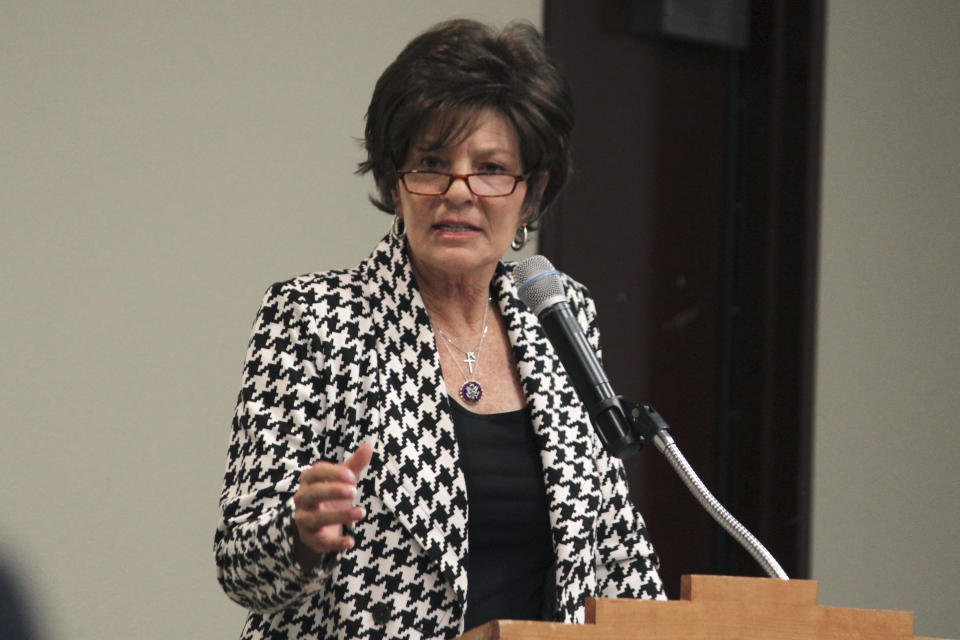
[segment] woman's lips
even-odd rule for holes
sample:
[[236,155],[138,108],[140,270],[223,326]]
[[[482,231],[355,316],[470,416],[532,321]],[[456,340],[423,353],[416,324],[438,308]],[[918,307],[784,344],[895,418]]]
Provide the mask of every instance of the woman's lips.
[[439,223],[434,225],[433,224],[434,228],[442,229],[461,230],[478,230],[477,228],[471,225],[466,224],[454,223]]
[[432,228],[435,237],[438,241],[458,244],[466,242],[470,244],[480,233],[480,229],[466,224],[446,223],[434,224]]

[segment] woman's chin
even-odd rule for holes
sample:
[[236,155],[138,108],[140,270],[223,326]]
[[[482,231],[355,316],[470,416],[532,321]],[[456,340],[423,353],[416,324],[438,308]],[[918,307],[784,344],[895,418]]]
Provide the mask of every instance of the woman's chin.
[[463,276],[473,274],[481,274],[488,278],[493,270],[501,256],[484,243],[458,242],[449,242],[438,246],[434,246],[425,251],[418,251],[411,249],[414,264],[419,263],[422,267],[434,272],[442,273],[451,276]]

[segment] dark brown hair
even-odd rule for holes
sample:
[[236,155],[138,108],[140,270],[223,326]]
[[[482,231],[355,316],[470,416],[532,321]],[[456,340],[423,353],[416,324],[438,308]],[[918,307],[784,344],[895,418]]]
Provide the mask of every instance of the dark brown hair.
[[531,229],[568,180],[571,169],[569,141],[573,123],[573,111],[569,88],[556,63],[546,53],[541,35],[530,24],[513,22],[499,32],[473,20],[454,20],[439,24],[412,40],[378,79],[366,116],[365,141],[367,159],[359,164],[358,173],[372,172],[379,195],[370,199],[383,211],[394,213],[393,193],[399,171],[413,144],[429,128],[435,128],[438,148],[452,144],[469,132],[474,116],[483,109],[493,109],[507,119],[517,133],[524,172],[530,175],[524,206],[531,213],[528,222]]

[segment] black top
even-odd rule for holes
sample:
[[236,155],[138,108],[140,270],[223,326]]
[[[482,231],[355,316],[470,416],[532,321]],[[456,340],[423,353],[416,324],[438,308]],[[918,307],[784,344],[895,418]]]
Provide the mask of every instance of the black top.
[[554,556],[539,451],[533,432],[531,418],[526,410],[484,415],[471,412],[451,398],[452,414],[466,482],[469,505],[468,538],[469,542],[467,603],[465,629],[471,629],[492,619],[544,619],[543,611],[552,612],[552,603],[544,602],[545,587],[552,585]]

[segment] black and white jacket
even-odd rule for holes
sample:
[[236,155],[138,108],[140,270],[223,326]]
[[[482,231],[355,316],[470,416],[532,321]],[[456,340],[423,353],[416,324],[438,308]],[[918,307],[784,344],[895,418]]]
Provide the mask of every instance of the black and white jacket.
[[[468,503],[450,409],[431,326],[402,244],[387,237],[358,268],[305,275],[269,288],[253,328],[234,420],[214,547],[219,579],[228,596],[251,610],[241,638],[450,638],[463,632],[467,585],[466,571]],[[583,408],[536,319],[518,298],[508,265],[500,264],[490,288],[505,322],[540,448],[556,561],[553,618],[558,621],[583,622],[585,596],[663,598],[657,560],[642,521],[629,501],[622,464],[602,450]],[[340,462],[365,440],[374,443],[374,458],[358,482],[358,499],[367,516],[353,526],[354,549],[328,556],[314,571],[304,574],[294,558],[293,498],[300,472],[320,460]],[[567,296],[592,346],[600,350],[594,304],[582,286],[567,278]]]

